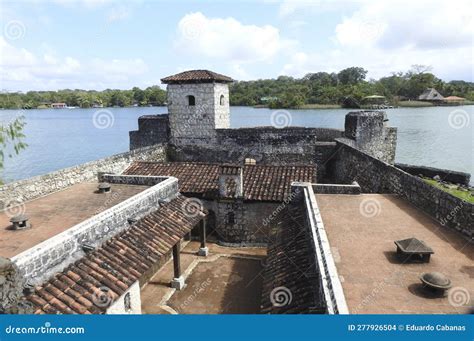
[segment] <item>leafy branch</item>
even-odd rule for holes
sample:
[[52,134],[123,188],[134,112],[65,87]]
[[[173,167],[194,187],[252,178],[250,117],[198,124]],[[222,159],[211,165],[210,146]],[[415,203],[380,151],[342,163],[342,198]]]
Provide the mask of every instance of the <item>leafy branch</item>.
[[[24,118],[24,116],[20,116],[11,122],[6,124],[1,123],[0,128],[0,169],[3,169],[6,150],[11,144],[14,154],[19,154],[21,150],[25,149],[28,145],[22,141],[26,137],[23,133],[23,129],[26,124]],[[8,152],[7,156],[11,158],[13,155],[12,153]]]

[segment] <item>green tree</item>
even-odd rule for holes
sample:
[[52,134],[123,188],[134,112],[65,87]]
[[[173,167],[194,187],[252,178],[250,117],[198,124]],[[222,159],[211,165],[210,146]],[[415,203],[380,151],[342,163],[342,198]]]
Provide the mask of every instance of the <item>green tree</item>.
[[339,82],[342,84],[347,85],[351,85],[356,84],[364,80],[367,74],[367,70],[364,69],[360,67],[352,67],[341,70],[338,74],[337,74]]
[[[12,157],[14,152],[14,154],[18,154],[21,150],[26,148],[27,144],[23,142],[25,136],[23,133],[23,129],[25,125],[24,117],[22,116],[9,123],[0,125],[0,171],[4,166],[5,153],[10,157]],[[7,151],[11,148],[12,152]],[[0,178],[0,184],[3,182]]]

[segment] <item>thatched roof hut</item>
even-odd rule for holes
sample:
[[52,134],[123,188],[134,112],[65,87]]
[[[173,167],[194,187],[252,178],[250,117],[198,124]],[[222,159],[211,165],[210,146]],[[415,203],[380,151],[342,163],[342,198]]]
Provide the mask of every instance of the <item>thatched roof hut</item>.
[[445,99],[444,98],[436,89],[432,88],[429,88],[427,89],[417,98],[421,101],[442,101]]

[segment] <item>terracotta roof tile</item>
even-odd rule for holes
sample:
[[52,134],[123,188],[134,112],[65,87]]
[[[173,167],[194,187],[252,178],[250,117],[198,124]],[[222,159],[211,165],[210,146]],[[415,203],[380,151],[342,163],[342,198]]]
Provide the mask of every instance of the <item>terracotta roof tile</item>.
[[[279,166],[269,165],[243,165],[243,181],[244,199],[251,201],[283,201],[286,196],[290,194],[291,187],[291,183],[295,181],[302,182],[316,182],[316,166],[291,166],[283,165]],[[205,197],[213,197],[217,196],[219,183],[218,182],[221,165],[195,162],[178,162],[166,163],[137,161],[133,163],[123,174],[128,175],[163,176],[172,176],[178,178],[181,193],[192,195],[201,195]],[[234,170],[228,167],[224,167],[225,173],[234,172]]]
[[215,82],[228,83],[233,82],[233,79],[227,76],[220,74],[207,70],[191,70],[187,71],[163,78],[161,81],[166,84],[196,83],[206,83]]
[[204,210],[193,216],[185,215],[184,211],[187,199],[181,195],[177,198],[165,204],[158,210],[148,215],[120,234],[112,238],[99,248],[87,254],[81,259],[72,264],[45,283],[35,288],[34,292],[26,296],[27,300],[33,304],[35,314],[97,314],[104,313],[110,304],[101,304],[100,296],[106,293],[112,302],[121,295],[167,252],[208,213]]

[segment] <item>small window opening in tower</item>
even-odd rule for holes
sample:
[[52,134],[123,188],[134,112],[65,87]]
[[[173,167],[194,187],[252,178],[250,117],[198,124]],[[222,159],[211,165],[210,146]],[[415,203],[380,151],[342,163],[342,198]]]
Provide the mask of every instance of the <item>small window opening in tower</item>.
[[225,218],[226,224],[226,225],[230,225],[231,226],[235,224],[235,213],[233,212],[228,212]]
[[191,106],[195,106],[195,96],[190,95],[188,96],[187,97],[188,101],[188,105]]
[[221,106],[224,105],[225,101],[225,99],[224,95],[221,95],[220,98],[220,104]]

